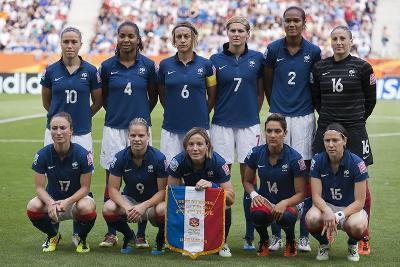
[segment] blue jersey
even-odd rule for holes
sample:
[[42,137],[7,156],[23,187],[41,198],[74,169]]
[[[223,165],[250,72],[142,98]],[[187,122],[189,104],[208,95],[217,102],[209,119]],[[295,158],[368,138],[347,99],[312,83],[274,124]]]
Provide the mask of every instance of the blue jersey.
[[155,65],[153,61],[138,53],[135,64],[128,68],[121,64],[117,56],[115,56],[103,62],[99,70],[103,85],[108,90],[105,119],[105,126],[120,129],[127,129],[131,120],[138,117],[143,118],[150,124],[150,107],[148,95],[148,87],[150,83],[156,83]]
[[259,112],[257,88],[257,80],[262,74],[263,54],[252,50],[248,50],[247,44],[244,53],[237,59],[228,49],[230,44],[226,43],[223,47],[223,52],[211,56],[210,60],[213,62],[217,72],[217,81],[218,87],[216,101],[212,123],[221,126],[235,128],[246,128],[260,123],[259,116]]
[[294,179],[296,177],[306,177],[308,174],[304,161],[299,153],[288,145],[284,144],[283,149],[279,157],[276,165],[272,165],[269,161],[269,151],[267,145],[263,145],[255,147],[252,150],[247,156],[244,163],[253,170],[258,170],[258,175],[260,179],[260,185],[258,193],[269,200],[271,203],[276,204],[283,200],[291,197],[295,194]]
[[183,178],[183,180],[186,186],[195,186],[198,181],[202,179],[219,184],[227,182],[230,180],[230,171],[228,166],[223,158],[217,153],[213,151],[212,157],[206,160],[204,164],[204,168],[200,170],[194,170],[193,167],[192,162],[190,158],[185,151],[184,151],[174,157],[171,161],[168,168],[168,172],[171,176],[179,179]]
[[207,78],[215,75],[214,72],[212,62],[204,58],[194,54],[193,60],[185,65],[179,60],[177,55],[168,58],[161,61],[158,75],[159,79],[159,83],[165,87],[164,114],[164,118],[162,128],[173,133],[184,134],[192,128],[199,127],[209,129],[209,116],[207,102]]
[[73,194],[81,188],[80,179],[81,175],[94,171],[92,155],[81,146],[79,144],[71,143],[67,156],[61,161],[52,144],[48,145],[41,149],[36,155],[31,168],[38,173],[46,175],[48,182],[46,188],[46,190],[51,197],[55,200],[60,200],[65,199],[73,195]]
[[347,150],[345,150],[337,172],[336,174],[331,170],[329,157],[327,153],[323,152],[313,157],[311,164],[310,173],[311,177],[320,179],[322,184],[322,197],[326,202],[336,206],[346,207],[355,201],[354,191],[355,183],[368,179],[368,173],[366,165],[361,158]]
[[49,128],[49,124],[52,116],[60,112],[66,112],[70,114],[72,118],[74,131],[74,135],[83,135],[91,132],[91,112],[90,107],[91,91],[102,87],[100,77],[97,71],[96,67],[81,59],[81,65],[76,71],[70,74],[61,59],[48,67],[47,66],[45,73],[42,78],[40,84],[45,87],[49,88],[51,92],[51,104],[47,116],[47,128]]
[[150,146],[149,145],[146,151],[141,166],[137,166],[133,161],[132,156],[131,147],[129,146],[116,154],[110,166],[110,173],[115,176],[122,178],[125,184],[123,191],[123,194],[132,198],[141,203],[151,198],[159,191],[157,181],[158,178],[167,178],[166,167],[166,158],[160,151]]
[[291,117],[300,116],[304,116],[313,113],[313,109],[312,102],[310,84],[310,75],[313,64],[321,59],[321,49],[303,38],[300,50],[293,56],[289,53],[286,44],[285,37],[269,44],[264,54],[266,67],[273,69],[272,93],[270,101],[270,113],[279,113],[283,115]]

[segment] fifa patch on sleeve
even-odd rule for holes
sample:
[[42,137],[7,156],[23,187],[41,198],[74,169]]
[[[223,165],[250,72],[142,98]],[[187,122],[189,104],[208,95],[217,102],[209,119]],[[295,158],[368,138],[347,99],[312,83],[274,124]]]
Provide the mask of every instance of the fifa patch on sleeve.
[[357,164],[357,165],[361,174],[363,174],[367,172],[367,168],[364,162],[365,161],[362,161]]
[[313,171],[315,163],[315,161],[313,158],[311,161],[310,170]]
[[164,168],[166,172],[168,168],[168,163],[166,159],[164,161]]
[[177,169],[179,165],[179,164],[175,158],[173,158],[170,163],[169,166],[171,170],[175,172]]
[[373,73],[371,74],[370,75],[370,85],[375,85],[376,83],[376,78],[374,73]]
[[230,175],[230,172],[229,167],[226,163],[222,166],[223,172],[224,170],[225,175]]
[[90,151],[87,155],[87,160],[88,166],[94,165],[93,164],[93,155]]
[[96,73],[97,78],[97,82],[100,83],[101,83],[101,78],[100,73],[98,70]]
[[41,76],[41,81],[43,82],[45,79],[46,73],[46,69],[45,69]]
[[268,54],[268,49],[267,47],[263,55],[264,59],[266,59]]
[[306,170],[306,165],[303,159],[299,159],[301,160],[298,160],[298,164],[301,171]]
[[34,160],[33,163],[35,165],[37,165],[38,157],[39,159],[39,154],[35,154]]
[[117,160],[117,159],[118,158],[114,157],[110,165],[110,168],[114,168],[115,164]]

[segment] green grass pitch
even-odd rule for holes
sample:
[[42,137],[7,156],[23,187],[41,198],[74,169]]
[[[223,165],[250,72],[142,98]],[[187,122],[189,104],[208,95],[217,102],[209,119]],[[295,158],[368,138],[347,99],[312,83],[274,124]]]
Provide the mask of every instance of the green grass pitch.
[[[34,155],[42,146],[45,123],[44,117],[0,124],[0,164],[1,168],[0,199],[0,266],[19,266],[23,265],[44,266],[66,265],[71,266],[96,265],[132,265],[182,266],[192,264],[201,266],[212,265],[248,266],[275,265],[284,266],[295,265],[299,266],[320,265],[350,265],[346,258],[346,240],[344,232],[340,232],[331,249],[329,263],[320,263],[315,260],[317,242],[311,238],[313,251],[309,253],[300,253],[297,257],[288,259],[283,257],[283,251],[272,253],[266,258],[257,258],[254,252],[246,252],[242,250],[244,230],[244,223],[241,200],[243,190],[241,186],[237,163],[233,166],[232,177],[236,194],[236,202],[233,208],[233,220],[228,242],[233,254],[232,258],[222,258],[215,255],[203,256],[194,261],[173,252],[168,252],[164,255],[152,256],[149,250],[136,250],[130,255],[121,255],[119,251],[121,243],[116,247],[109,249],[102,249],[97,246],[106,231],[106,225],[101,215],[102,195],[104,187],[104,172],[99,165],[99,158],[101,131],[104,119],[104,112],[100,111],[93,120],[93,137],[95,141],[95,157],[96,169],[91,186],[97,205],[98,217],[95,225],[88,238],[92,251],[86,255],[78,255],[71,244],[71,221],[63,222],[61,226],[62,239],[57,252],[46,254],[41,251],[41,246],[45,236],[32,226],[25,214],[27,201],[35,195],[31,165]],[[370,187],[372,194],[372,216],[370,230],[372,241],[372,251],[370,256],[362,256],[358,265],[379,266],[400,266],[400,257],[398,252],[400,236],[399,235],[400,215],[396,213],[399,200],[400,179],[399,175],[400,145],[400,102],[392,101],[379,101],[372,116],[368,121],[368,129],[375,162],[370,168]],[[0,95],[0,121],[7,118],[37,114],[44,114],[40,96],[26,95]],[[152,114],[153,124],[153,145],[159,148],[160,128],[162,117],[162,108],[158,105]],[[147,238],[154,245],[155,229],[148,223]],[[265,121],[267,107],[263,106],[262,120]]]

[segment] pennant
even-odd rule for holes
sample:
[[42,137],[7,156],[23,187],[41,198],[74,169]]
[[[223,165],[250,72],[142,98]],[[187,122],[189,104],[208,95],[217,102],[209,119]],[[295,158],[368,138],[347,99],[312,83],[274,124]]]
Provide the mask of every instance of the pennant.
[[221,188],[207,188],[206,190],[196,191],[195,187],[183,186],[167,186],[166,198],[167,206],[165,232],[167,248],[187,255],[194,259],[201,255],[216,253],[223,247],[225,234],[225,191]]

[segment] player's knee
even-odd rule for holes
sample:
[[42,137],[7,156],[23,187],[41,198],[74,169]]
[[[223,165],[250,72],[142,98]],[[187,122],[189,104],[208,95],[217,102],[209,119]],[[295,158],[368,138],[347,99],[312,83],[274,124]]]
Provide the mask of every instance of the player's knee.
[[348,235],[352,237],[357,240],[361,239],[365,230],[367,227],[367,221],[361,220],[352,220],[347,222],[346,221],[345,229]]
[[158,204],[155,207],[155,212],[156,216],[160,216],[164,217],[165,216],[166,206],[166,202],[162,202]]
[[90,199],[86,198],[82,198],[77,202],[75,207],[77,212],[77,214],[85,214],[90,213],[96,210],[95,203]]
[[257,226],[269,225],[272,223],[273,219],[271,211],[265,206],[261,206],[259,207],[254,207],[250,209],[250,217],[254,225]]
[[27,210],[38,212],[38,211],[42,211],[44,206],[43,202],[37,197],[35,197],[28,202],[27,206]]
[[312,233],[320,231],[321,225],[321,217],[316,213],[312,211],[314,210],[310,210],[306,215],[305,220],[305,224],[308,231]]
[[103,206],[102,211],[104,213],[114,213],[116,211],[117,207],[117,205],[111,200],[109,200],[105,202]]

